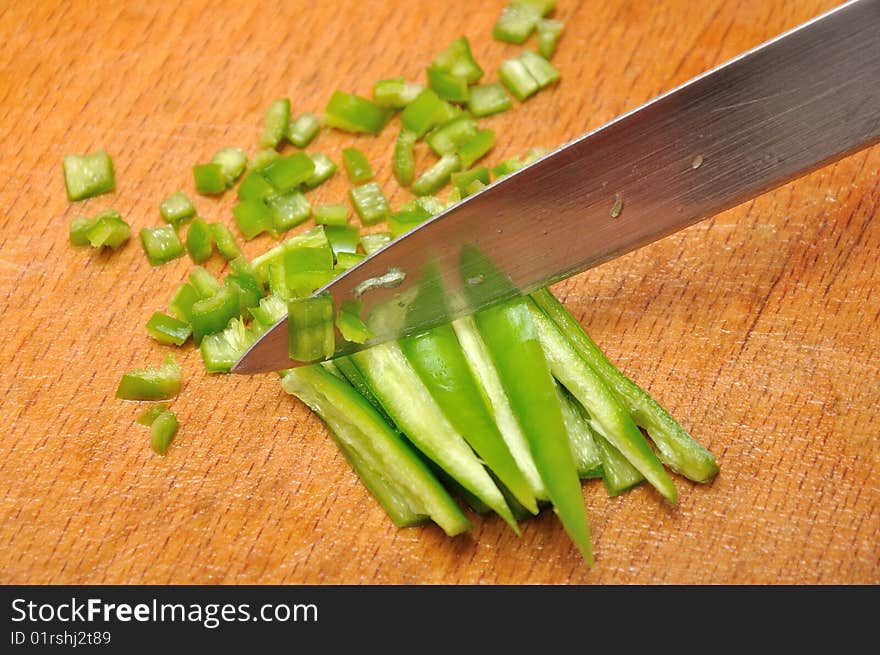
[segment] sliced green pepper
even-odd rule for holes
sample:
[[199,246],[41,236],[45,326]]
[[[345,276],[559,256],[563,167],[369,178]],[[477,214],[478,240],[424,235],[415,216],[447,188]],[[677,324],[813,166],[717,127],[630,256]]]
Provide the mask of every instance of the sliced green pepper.
[[370,225],[383,220],[388,216],[390,209],[388,202],[377,182],[370,182],[359,186],[351,188],[349,192],[351,202],[364,225]]
[[199,300],[212,297],[216,292],[220,290],[221,285],[214,275],[201,266],[194,266],[189,274],[189,282],[197,293]]
[[155,312],[147,322],[146,327],[148,334],[157,341],[165,345],[175,345],[179,346],[186,342],[192,331],[188,322],[181,320],[160,312]]
[[387,232],[376,232],[378,233],[362,234],[360,238],[361,245],[368,256],[379,250],[391,242],[393,236]]
[[355,184],[359,184],[371,180],[374,175],[372,168],[367,158],[361,150],[353,147],[343,149],[342,153],[343,159],[343,163],[350,181]]
[[446,120],[444,102],[433,89],[426,88],[401,112],[401,120],[403,127],[407,130],[416,134],[417,138],[421,137],[430,129],[439,123]]
[[92,217],[77,217],[71,220],[69,237],[71,245],[77,246],[90,245],[95,248],[109,247],[116,250],[130,238],[130,225],[124,221],[116,210],[108,209]]
[[455,102],[466,102],[469,97],[468,82],[466,78],[457,76],[444,70],[432,67],[427,68],[427,75],[430,87],[442,98],[448,101]]
[[190,224],[187,232],[186,243],[186,249],[194,262],[200,263],[210,258],[213,251],[213,235],[210,227],[206,221],[200,217],[196,217]]
[[559,39],[563,30],[564,24],[560,21],[553,19],[543,19],[538,21],[537,26],[537,33],[538,53],[547,60],[551,58],[555,51]]
[[164,455],[176,435],[179,425],[175,414],[169,409],[158,414],[151,424],[151,447],[158,455]]
[[226,225],[219,223],[210,223],[209,227],[217,249],[224,258],[228,260],[233,260],[241,256],[241,249],[233,234]]
[[478,132],[478,126],[474,119],[466,115],[461,115],[439,126],[426,135],[425,141],[438,156],[454,153],[463,145],[472,139]]
[[320,152],[315,152],[310,155],[314,165],[314,171],[310,177],[304,182],[304,186],[309,189],[313,189],[322,184],[333,176],[337,170],[336,164],[328,157]]
[[311,113],[305,112],[289,123],[287,134],[288,141],[295,146],[301,148],[305,148],[313,141],[320,131],[320,122],[317,116]]
[[182,283],[177,289],[170,300],[168,306],[169,311],[173,316],[182,321],[189,323],[191,319],[192,307],[200,298],[199,294],[193,285],[186,283]]
[[226,177],[221,166],[215,163],[208,163],[194,166],[193,173],[196,190],[199,194],[206,195],[218,195],[223,193],[227,189]]
[[155,267],[182,256],[185,250],[173,225],[165,225],[160,227],[144,228],[139,233],[141,243],[150,264]]
[[231,147],[226,147],[218,151],[212,159],[212,163],[218,164],[220,167],[225,179],[226,187],[230,187],[235,183],[245,170],[248,161],[246,153],[241,148]]
[[249,241],[264,232],[273,230],[275,226],[272,213],[266,203],[257,199],[246,199],[241,201],[233,207],[232,211],[236,224],[244,237]]
[[378,135],[387,123],[392,114],[390,110],[362,97],[336,90],[324,110],[324,122],[328,126],[347,131],[356,133],[360,132]]
[[254,337],[239,318],[232,318],[226,328],[219,332],[207,335],[201,340],[200,351],[206,370],[210,373],[221,372],[228,372],[254,341]]
[[276,193],[276,190],[259,172],[253,171],[246,175],[240,184],[237,190],[237,195],[240,200],[263,200]]
[[335,259],[341,253],[355,253],[357,248],[358,240],[360,235],[359,230],[356,225],[326,225],[325,232]]
[[416,195],[427,195],[435,193],[449,182],[452,173],[461,169],[461,162],[457,154],[453,153],[442,157],[432,166],[419,177],[412,185],[412,192]]
[[375,103],[383,107],[395,109],[403,109],[415,99],[424,88],[424,86],[420,84],[408,82],[404,77],[396,77],[377,81],[374,85],[373,92],[373,96]]
[[225,329],[231,319],[237,316],[240,312],[240,303],[237,291],[234,287],[223,285],[211,297],[199,300],[193,306],[191,312],[191,321],[194,342],[198,345],[206,335],[216,333]]
[[468,84],[473,84],[479,81],[483,75],[483,71],[473,57],[467,37],[462,36],[452,42],[448,48],[436,56],[432,63],[431,68],[447,72],[451,75],[462,79]]
[[519,57],[503,61],[498,70],[498,77],[507,88],[521,103],[540,89],[540,85],[530,73],[523,62]]
[[344,225],[348,222],[348,209],[346,205],[339,203],[326,203],[317,206],[315,209],[315,223],[321,225],[331,225],[335,226]]
[[102,149],[87,155],[68,154],[63,157],[63,171],[67,196],[70,201],[76,201],[96,196],[114,190],[115,186],[115,179],[113,161],[105,151]]
[[273,101],[266,110],[264,117],[264,127],[259,142],[260,148],[277,148],[287,133],[289,128],[291,111],[291,104],[289,98],[281,98]]
[[396,179],[400,185],[406,187],[411,183],[414,177],[415,170],[414,147],[418,137],[417,133],[405,128],[402,128],[396,140],[392,165],[393,173]]
[[315,163],[309,155],[303,152],[296,152],[289,156],[280,157],[267,165],[261,173],[278,192],[285,192],[293,190],[311,178],[315,171]]
[[333,326],[334,305],[332,297],[326,293],[315,297],[295,299],[288,301],[289,357],[298,362],[308,362],[332,357],[335,347],[335,338]]
[[188,196],[180,190],[176,190],[164,199],[159,206],[160,215],[165,222],[177,226],[182,222],[196,215],[196,210]]
[[273,230],[280,234],[308,220],[312,214],[311,205],[303,193],[299,191],[292,191],[287,193],[270,196],[266,201],[271,215]]
[[116,391],[116,398],[130,400],[163,400],[173,398],[179,393],[181,385],[181,369],[173,355],[169,353],[165,358],[161,366],[142,369],[133,369],[124,374]]
[[467,104],[469,111],[476,117],[483,117],[502,112],[510,109],[512,105],[509,97],[500,83],[492,83],[490,84],[476,86],[471,89],[470,97]]

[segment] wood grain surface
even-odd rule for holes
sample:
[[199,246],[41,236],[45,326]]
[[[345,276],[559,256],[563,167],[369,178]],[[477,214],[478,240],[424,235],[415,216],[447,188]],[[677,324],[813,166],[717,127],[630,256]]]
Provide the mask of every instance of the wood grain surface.
[[[558,285],[561,299],[620,367],[659,399],[719,459],[722,474],[708,487],[676,478],[681,503],[671,509],[647,486],[610,500],[598,482],[583,486],[598,560],[592,571],[584,565],[551,512],[526,523],[519,539],[499,519],[476,519],[473,534],[449,540],[435,527],[396,529],[354,476],[314,415],[281,390],[275,377],[206,376],[196,350],[180,351],[186,387],[173,404],[183,426],[166,458],[151,454],[148,432],[133,421],[142,407],[112,397],[123,370],[160,362],[163,351],[142,328],[191,267],[187,258],[151,270],[136,239],[111,255],[67,245],[69,218],[115,206],[137,230],[159,222],[157,203],[175,187],[193,192],[190,168],[227,144],[254,150],[265,106],[278,95],[291,97],[295,111],[320,111],[335,87],[369,95],[374,79],[401,74],[418,79],[435,52],[463,33],[492,80],[499,62],[520,50],[489,37],[502,2],[102,2],[33,0],[0,7],[0,322],[0,426],[0,583],[880,583],[880,442],[880,294],[879,148],[867,150],[747,204]],[[584,0],[560,0],[557,14],[567,25],[555,59],[564,80],[512,111],[485,121],[500,133],[491,163],[532,146],[556,146],[835,4],[834,0]],[[82,203],[67,203],[61,173],[62,155],[101,148],[109,150],[117,166],[117,192]],[[390,156],[396,129],[392,126],[376,139],[324,132],[314,146],[340,162],[340,149],[353,143],[367,152],[394,204],[407,198],[391,181]],[[230,199],[198,199],[201,215],[231,224]],[[313,202],[342,201],[347,185],[342,174],[310,196]],[[251,257],[270,245],[266,236],[245,245]]]

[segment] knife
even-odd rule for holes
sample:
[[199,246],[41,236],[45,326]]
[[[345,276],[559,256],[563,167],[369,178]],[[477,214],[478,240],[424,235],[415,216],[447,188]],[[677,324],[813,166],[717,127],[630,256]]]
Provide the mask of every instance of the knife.
[[[575,140],[467,198],[381,249],[315,293],[331,293],[336,311],[347,298],[362,302],[362,314],[375,336],[364,344],[348,343],[337,335],[335,356],[425,330],[517,294],[531,292],[658,239],[880,141],[880,0],[853,0],[763,44]],[[278,370],[302,364],[289,358],[287,318],[278,322],[248,349],[231,371],[253,373]]]

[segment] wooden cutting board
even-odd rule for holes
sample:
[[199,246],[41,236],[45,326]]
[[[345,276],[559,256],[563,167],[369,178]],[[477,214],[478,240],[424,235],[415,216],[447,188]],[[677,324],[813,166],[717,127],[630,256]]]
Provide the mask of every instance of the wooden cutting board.
[[[585,567],[551,512],[526,523],[519,539],[497,519],[476,520],[472,535],[449,540],[435,527],[396,530],[357,480],[315,416],[281,390],[276,377],[206,376],[197,351],[181,349],[186,388],[172,404],[183,426],[166,458],[151,454],[147,430],[133,422],[141,407],[112,396],[124,369],[158,363],[164,350],[145,336],[144,324],[191,267],[185,258],[152,270],[136,239],[110,255],[67,245],[69,218],[115,206],[137,230],[159,222],[157,203],[176,187],[192,193],[191,167],[227,144],[254,149],[265,107],[276,97],[289,95],[296,111],[319,111],[336,87],[368,95],[374,80],[399,74],[419,79],[433,54],[462,33],[470,38],[475,55],[493,80],[498,63],[520,50],[489,37],[503,2],[293,2],[73,3],[45,0],[0,8],[0,296],[2,324],[0,503],[0,583],[880,583],[880,443],[880,265],[880,221],[876,220],[880,149],[873,148],[669,238],[558,285],[561,299],[621,368],[658,398],[719,459],[722,474],[708,487],[677,479],[682,500],[672,509],[647,486],[609,500],[598,482],[584,485],[598,564]],[[500,134],[491,163],[534,146],[554,146],[835,5],[834,0],[559,1],[557,15],[567,26],[554,61],[564,74],[560,85],[485,123]],[[61,175],[61,156],[102,147],[111,152],[117,167],[117,192],[82,203],[67,203]],[[395,205],[408,197],[393,184],[389,163],[396,129],[392,125],[377,139],[325,132],[314,145],[338,162],[342,146],[356,144],[374,160],[378,178]],[[196,198],[201,215],[231,224],[231,199]],[[344,200],[347,185],[342,174],[310,195],[314,203]],[[268,236],[245,245],[251,257],[271,244]],[[219,256],[208,267],[221,271]]]

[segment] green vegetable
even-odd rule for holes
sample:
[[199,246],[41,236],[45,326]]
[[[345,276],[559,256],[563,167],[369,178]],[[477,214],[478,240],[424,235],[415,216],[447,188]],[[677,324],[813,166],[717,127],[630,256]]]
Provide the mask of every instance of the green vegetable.
[[341,272],[347,270],[361,261],[367,256],[361,253],[360,253],[339,252],[336,256],[336,262],[333,270]]
[[79,217],[72,219],[70,226],[70,244],[76,246],[90,245],[95,248],[109,247],[115,251],[130,238],[130,225],[122,219],[118,212],[112,209],[108,209],[92,217]]
[[221,286],[220,282],[211,273],[201,266],[194,266],[190,272],[189,277],[189,281],[196,293],[199,300],[210,298],[220,290]]
[[295,395],[312,408],[327,424],[336,443],[342,446],[347,457],[370,490],[397,525],[411,525],[420,521],[422,516],[428,516],[450,536],[470,530],[470,524],[455,502],[416,453],[367,401],[346,382],[341,380],[320,366],[306,366],[290,370],[283,379],[282,385],[287,392]]
[[163,400],[175,397],[179,393],[181,385],[181,370],[173,355],[168,353],[161,366],[142,369],[134,369],[127,372],[123,375],[116,391],[116,398],[128,400]]
[[419,177],[412,185],[412,192],[416,195],[428,195],[434,193],[444,186],[450,179],[452,173],[458,171],[461,167],[461,162],[457,154],[449,154],[442,157],[432,166]]
[[437,94],[433,89],[426,88],[401,112],[401,120],[403,127],[407,130],[415,133],[417,138],[421,137],[430,129],[447,118],[443,100]]
[[359,301],[347,300],[342,303],[336,319],[336,325],[345,340],[351,342],[362,344],[375,335],[372,332],[360,318],[361,304]]
[[493,37],[499,40],[517,44],[523,43],[535,29],[541,18],[551,11],[555,5],[555,0],[551,2],[538,0],[512,0],[502,11],[493,28]]
[[518,298],[497,304],[476,314],[473,318],[491,357],[511,406],[527,440],[538,471],[559,517],[572,540],[590,565],[593,561],[589,533],[577,471],[554,385],[528,304],[522,299]]
[[531,75],[523,62],[520,58],[514,58],[503,61],[498,70],[499,78],[511,93],[520,101],[524,101],[539,90],[540,86],[533,76]]
[[360,240],[361,245],[367,256],[372,254],[391,242],[392,238],[391,234],[387,232],[376,232],[378,233],[366,234],[361,235]]
[[400,185],[406,187],[411,183],[414,177],[415,170],[414,147],[418,137],[416,133],[405,128],[402,128],[396,140],[393,160],[392,164],[393,174]]
[[226,177],[221,166],[215,163],[208,163],[194,166],[193,171],[195,186],[197,192],[203,195],[215,195],[222,194],[227,187],[226,181]]
[[356,253],[359,236],[359,229],[353,225],[326,225],[325,232],[335,259],[341,253]]
[[562,414],[579,477],[582,479],[602,477],[602,458],[593,436],[593,431],[589,423],[589,418],[582,406],[562,387],[557,384],[556,388]]
[[483,166],[465,171],[453,173],[451,176],[452,183],[460,190],[462,197],[469,196],[468,189],[472,182],[478,181],[488,185],[490,181],[490,176],[488,168]]
[[375,103],[383,107],[395,109],[402,109],[412,102],[425,87],[420,84],[407,82],[404,77],[397,77],[377,81],[374,85],[373,91],[373,95]]
[[160,215],[165,222],[177,226],[182,222],[196,215],[196,210],[188,196],[180,190],[176,190],[162,201],[159,206]]
[[313,189],[331,178],[337,170],[336,164],[321,152],[314,152],[311,156],[314,166],[314,171],[310,177],[303,184],[309,189]]
[[390,211],[390,206],[377,182],[370,182],[363,185],[351,188],[348,193],[353,206],[364,225],[370,225],[383,220],[387,217]]
[[555,51],[556,47],[564,26],[562,22],[554,19],[543,19],[538,21],[537,26],[537,33],[538,53],[547,60],[551,58]]
[[644,477],[614,446],[598,433],[594,432],[593,438],[602,460],[603,480],[607,493],[611,498],[645,481]]
[[179,346],[186,342],[192,331],[190,325],[186,322],[160,312],[155,312],[147,322],[146,327],[148,334],[158,342],[165,345],[174,345]]
[[410,209],[403,209],[390,215],[387,220],[389,229],[393,237],[397,237],[414,228],[430,218],[431,214],[419,206],[415,206]]
[[136,420],[139,424],[149,427],[151,426],[157,416],[163,412],[168,410],[168,406],[164,403],[158,403],[139,414]]
[[366,182],[372,179],[374,174],[369,162],[363,152],[353,146],[342,150],[343,162],[350,181],[356,184]]
[[153,421],[151,425],[151,447],[158,455],[164,455],[178,431],[178,422],[175,414],[169,409],[158,414]]
[[212,163],[218,164],[221,168],[225,181],[225,185],[227,188],[232,186],[243,173],[248,162],[246,153],[242,149],[234,147],[226,147],[218,151],[212,159]]
[[246,168],[249,172],[258,172],[265,168],[270,163],[281,156],[279,152],[273,148],[266,148],[256,152],[247,163]]
[[455,429],[407,361],[399,346],[393,343],[383,343],[350,356],[373,393],[389,416],[412,443],[469,491],[499,514],[516,531],[516,522],[501,493],[460,433]]
[[429,67],[427,70],[427,75],[430,87],[442,98],[448,101],[455,102],[466,102],[469,96],[468,83],[467,79],[437,68]]
[[504,160],[491,169],[495,179],[499,179],[521,168],[525,165],[518,157],[512,157]]
[[289,98],[281,98],[273,101],[267,109],[264,115],[264,125],[262,134],[259,140],[259,146],[262,148],[277,148],[286,135],[290,126],[291,104]]
[[237,190],[237,195],[240,200],[257,200],[261,201],[278,192],[274,188],[259,172],[253,171],[246,175],[240,184]]
[[70,201],[75,201],[89,198],[115,190],[115,179],[113,162],[109,155],[102,149],[86,155],[67,154],[63,157],[63,170],[67,196]]
[[232,318],[226,328],[219,332],[207,335],[201,340],[200,351],[206,370],[210,373],[221,372],[228,372],[254,341],[253,335],[249,332],[240,318]]
[[332,357],[335,347],[335,338],[333,324],[334,307],[332,296],[325,294],[315,297],[293,299],[288,302],[288,311],[289,355],[291,359],[301,362],[308,362]]
[[312,208],[304,194],[295,190],[287,193],[272,195],[266,201],[271,217],[272,230],[277,233],[282,233],[308,220],[312,214]]
[[183,283],[178,288],[173,295],[168,305],[169,312],[176,318],[189,323],[191,319],[192,307],[201,297],[194,286],[188,283]]
[[535,80],[541,89],[559,80],[560,76],[560,72],[547,60],[541,56],[529,50],[524,50],[519,59],[527,71]]
[[492,83],[473,87],[470,91],[470,97],[467,104],[469,111],[476,117],[482,117],[505,111],[511,108],[511,102],[509,97],[500,83]]
[[262,200],[254,199],[244,199],[234,206],[232,211],[236,224],[244,237],[249,241],[265,231],[270,231],[274,229],[273,215],[268,206]]
[[210,258],[213,251],[213,236],[211,228],[205,220],[200,217],[196,217],[190,224],[187,232],[186,243],[186,249],[194,262],[200,263]]
[[216,333],[225,329],[231,319],[237,317],[240,312],[239,295],[234,287],[223,285],[213,295],[195,302],[191,310],[191,322],[194,342],[198,345],[206,335]]
[[431,69],[444,71],[457,78],[462,78],[468,85],[478,82],[483,74],[483,70],[473,58],[467,38],[462,36],[452,42],[446,50],[438,54],[433,61],[429,70],[429,78]]
[[355,133],[361,132],[376,135],[380,133],[390,118],[392,113],[390,110],[362,97],[336,90],[324,110],[324,121],[327,126]]
[[285,192],[293,190],[311,178],[315,171],[315,164],[310,156],[302,152],[296,152],[289,156],[276,159],[267,165],[261,172],[276,190],[280,192]]
[[489,152],[495,144],[496,133],[492,130],[486,129],[481,129],[468,141],[459,148],[457,153],[461,162],[462,167],[469,168]]
[[233,260],[241,256],[241,249],[234,236],[226,225],[219,223],[210,223],[209,227],[217,249],[224,258],[228,260]]
[[315,209],[315,220],[316,224],[340,226],[338,225],[345,225],[348,221],[348,209],[346,205],[339,203],[328,203],[319,205]]
[[533,294],[532,298],[553,322],[580,356],[594,369],[625,403],[637,424],[646,430],[657,448],[659,458],[674,471],[694,481],[706,482],[718,473],[718,467],[714,456],[691,437],[660,404],[634,382],[625,376],[611,363],[580,325],[565,309],[550,291],[545,289]]
[[165,226],[143,228],[139,234],[141,243],[150,264],[155,267],[182,256],[185,251],[173,225],[163,225]]
[[289,123],[287,135],[287,139],[295,146],[301,148],[305,148],[313,141],[320,131],[320,122],[317,116],[311,113],[306,112],[297,117],[296,119]]
[[439,126],[426,135],[425,141],[438,156],[454,153],[463,145],[473,138],[478,133],[478,125],[470,116],[461,115]]

